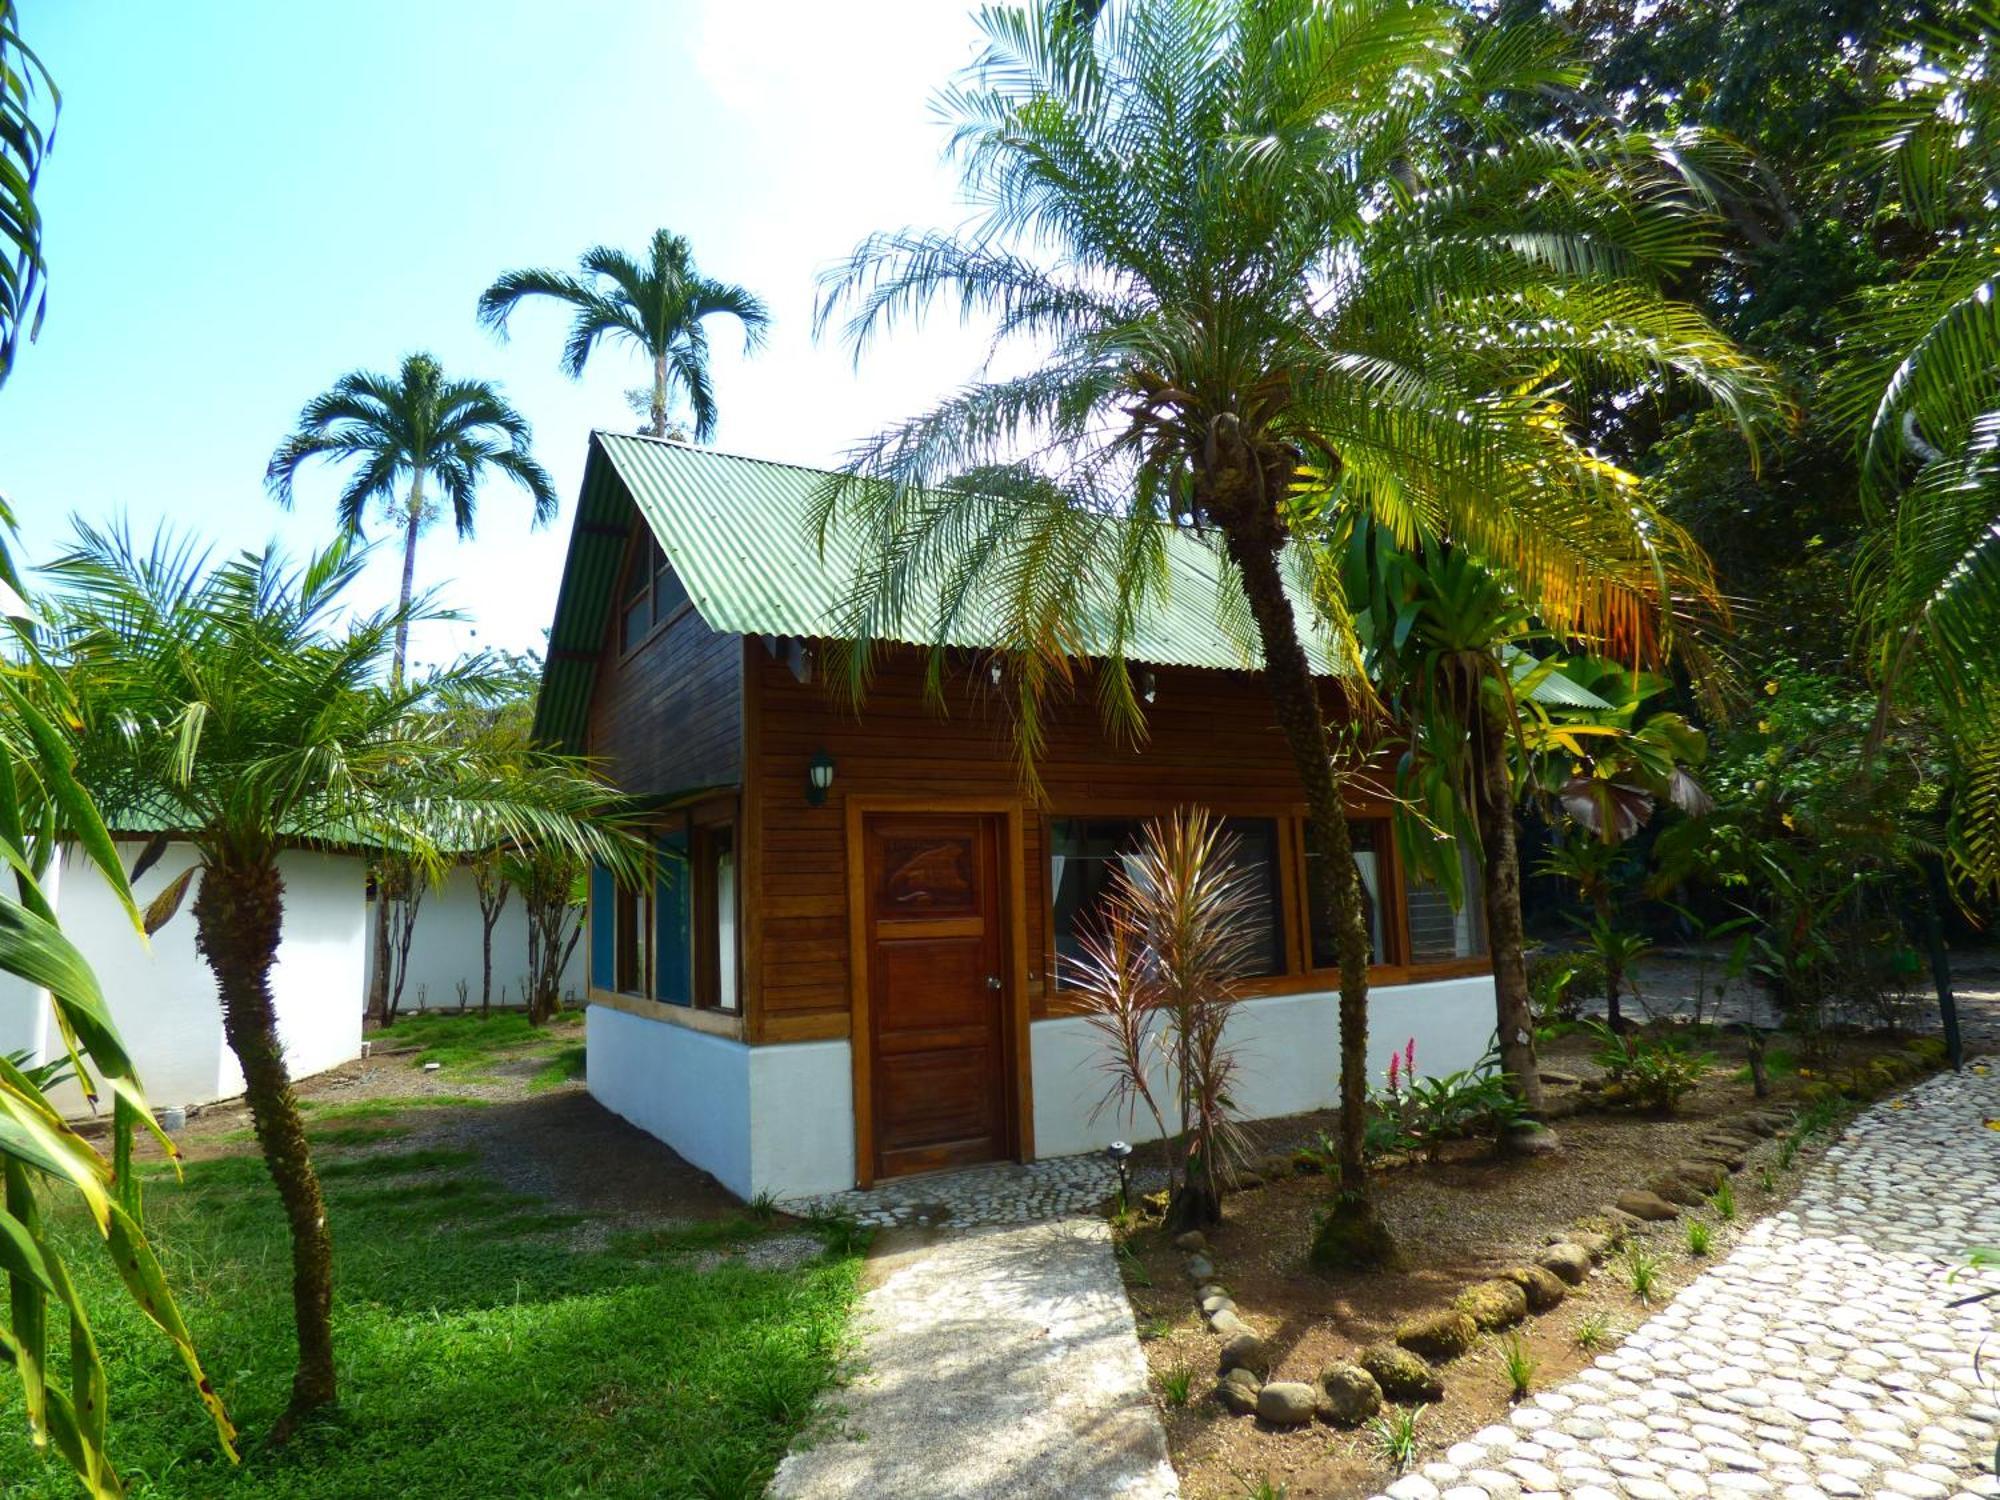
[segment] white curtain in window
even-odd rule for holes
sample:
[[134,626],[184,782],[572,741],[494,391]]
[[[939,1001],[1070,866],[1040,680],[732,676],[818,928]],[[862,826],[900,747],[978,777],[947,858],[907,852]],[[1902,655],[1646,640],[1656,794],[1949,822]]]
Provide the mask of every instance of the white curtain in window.
[[737,917],[733,851],[722,851],[717,853],[715,869],[715,900],[717,916],[717,965],[718,985],[717,1004],[722,1010],[737,1010],[738,961],[736,931]]

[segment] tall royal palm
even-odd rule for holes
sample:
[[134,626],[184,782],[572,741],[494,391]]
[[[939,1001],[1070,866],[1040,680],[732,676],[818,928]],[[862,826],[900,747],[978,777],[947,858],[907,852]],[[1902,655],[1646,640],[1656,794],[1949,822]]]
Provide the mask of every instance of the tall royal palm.
[[[413,596],[417,543],[436,511],[432,485],[449,505],[458,536],[469,539],[475,530],[477,488],[491,471],[510,477],[529,493],[536,526],[552,520],[559,506],[552,480],[532,455],[530,424],[486,381],[448,379],[435,357],[421,352],[405,357],[397,378],[360,370],[344,375],[302,409],[296,431],[279,446],[267,466],[266,484],[280,503],[290,508],[297,472],[313,458],[356,465],[336,504],[342,530],[360,534],[372,506],[403,527],[404,543],[399,604],[406,614]],[[392,682],[400,683],[407,661],[407,618],[398,625],[391,663]]]
[[546,297],[572,308],[574,315],[561,363],[571,378],[580,378],[601,338],[635,344],[650,360],[652,380],[647,432],[656,438],[667,435],[670,404],[677,389],[688,401],[698,442],[711,439],[716,421],[705,320],[718,315],[733,316],[743,328],[746,354],[762,345],[771,318],[762,301],[741,286],[717,281],[698,272],[688,240],[663,228],[654,233],[643,264],[626,252],[607,246],[592,247],[579,258],[580,276],[552,269],[517,270],[503,274],[479,297],[479,320],[503,336],[514,307],[527,298]]
[[618,832],[613,793],[580,767],[553,757],[494,756],[450,731],[446,707],[484,685],[486,666],[474,661],[390,687],[382,683],[383,656],[412,612],[400,608],[352,619],[344,611],[366,554],[345,535],[297,569],[272,552],[241,554],[219,564],[165,536],[150,549],[84,528],[74,549],[52,566],[45,636],[76,726],[76,780],[94,789],[112,826],[127,818],[163,822],[192,847],[197,862],[148,909],[149,925],[170,919],[178,902],[190,899],[197,946],[215,976],[225,1036],[242,1069],[255,1138],[284,1208],[290,1236],[298,1362],[280,1434],[336,1397],[328,1214],[277,1030],[272,977],[286,900],[280,852],[299,841],[394,848],[434,878],[456,851],[494,846],[556,850],[633,869],[633,842]]
[[[1584,446],[1583,396],[1691,387],[1746,418],[1778,404],[1769,375],[1659,285],[1711,248],[1717,231],[1701,169],[1710,141],[1522,129],[1524,106],[1578,78],[1547,29],[1480,29],[1460,6],[1405,0],[1067,0],[980,12],[984,53],[940,99],[978,218],[962,233],[895,232],[872,237],[830,278],[819,323],[842,317],[854,346],[943,300],[992,323],[1025,372],[977,381],[860,446],[825,498],[822,527],[852,530],[869,548],[847,625],[855,690],[866,681],[867,643],[893,635],[962,640],[966,616],[998,634],[1014,674],[1024,750],[1034,750],[1039,704],[1081,647],[1111,665],[1094,676],[1110,722],[1138,730],[1142,711],[1122,662],[1134,626],[1170,587],[1165,533],[1187,527],[1206,543],[1243,604],[1220,619],[1264,674],[1305,795],[1315,851],[1308,899],[1340,952],[1340,1195],[1315,1253],[1324,1264],[1365,1261],[1388,1251],[1362,1171],[1368,945],[1325,705],[1309,665],[1313,634],[1334,661],[1353,659],[1335,558],[1346,521],[1357,515],[1472,550],[1509,572],[1549,626],[1635,653],[1657,644],[1677,592],[1701,572],[1683,538]],[[1532,1060],[1523,981],[1502,977],[1503,1037]]]

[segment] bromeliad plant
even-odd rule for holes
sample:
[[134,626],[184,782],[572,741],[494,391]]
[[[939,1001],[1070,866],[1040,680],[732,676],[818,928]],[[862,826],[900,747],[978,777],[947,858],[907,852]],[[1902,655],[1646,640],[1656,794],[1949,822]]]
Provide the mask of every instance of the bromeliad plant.
[[1526,1115],[1499,1062],[1496,1048],[1472,1068],[1432,1077],[1417,1074],[1414,1037],[1400,1054],[1392,1054],[1386,1088],[1371,1094],[1371,1128],[1382,1149],[1421,1149],[1428,1161],[1436,1163],[1446,1142],[1484,1135],[1500,1140],[1509,1128]]
[[1236,860],[1235,842],[1205,810],[1191,808],[1146,824],[1138,847],[1116,866],[1099,928],[1082,936],[1080,956],[1065,960],[1064,982],[1078,993],[1104,1050],[1101,1065],[1112,1083],[1098,1110],[1113,1108],[1130,1120],[1143,1107],[1161,1137],[1172,1143],[1167,1221],[1172,1228],[1200,1227],[1219,1222],[1226,1169],[1243,1154],[1233,1095],[1237,1059],[1224,1034],[1239,977],[1253,965],[1257,941],[1249,916],[1253,893],[1249,874]]
[[[285,913],[280,851],[304,841],[392,852],[436,876],[454,851],[491,845],[556,848],[603,861],[629,879],[639,869],[642,845],[621,830],[621,802],[578,764],[551,757],[499,763],[448,732],[444,702],[478,690],[484,663],[473,661],[413,683],[388,672],[394,642],[418,611],[399,608],[358,618],[346,615],[348,590],[361,573],[365,552],[345,538],[294,570],[274,551],[242,554],[220,564],[164,535],[143,553],[125,536],[80,527],[77,546],[53,566],[46,649],[61,671],[77,736],[77,779],[95,790],[110,821],[166,830],[192,847],[197,860],[154,901],[147,918],[156,927],[191,898],[197,945],[216,977],[226,1038],[242,1067],[254,1132],[289,1222],[298,1359],[290,1400],[274,1438],[335,1399],[331,1235],[323,1198],[277,1031],[271,981]],[[138,860],[142,871],[166,851],[162,832]]]
[[1661,1113],[1672,1113],[1681,1098],[1696,1087],[1715,1061],[1712,1053],[1698,1053],[1670,1041],[1648,1040],[1616,1031],[1602,1021],[1585,1023],[1598,1044],[1593,1060],[1607,1073],[1606,1099]]

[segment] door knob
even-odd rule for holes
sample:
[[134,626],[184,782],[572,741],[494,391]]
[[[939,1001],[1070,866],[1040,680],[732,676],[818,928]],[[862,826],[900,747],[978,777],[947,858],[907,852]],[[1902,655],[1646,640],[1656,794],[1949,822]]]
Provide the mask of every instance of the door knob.
[[1003,988],[1003,983],[1001,977],[997,975],[988,975],[986,982],[988,990],[998,991]]

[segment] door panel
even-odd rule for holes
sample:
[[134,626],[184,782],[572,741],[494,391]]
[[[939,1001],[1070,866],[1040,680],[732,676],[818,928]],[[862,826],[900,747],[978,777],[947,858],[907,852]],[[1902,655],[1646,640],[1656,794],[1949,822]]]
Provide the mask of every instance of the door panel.
[[1007,1154],[1004,945],[1000,919],[998,835],[990,815],[879,815],[864,820],[869,958],[868,971],[875,1173],[881,1177],[1000,1158]]

